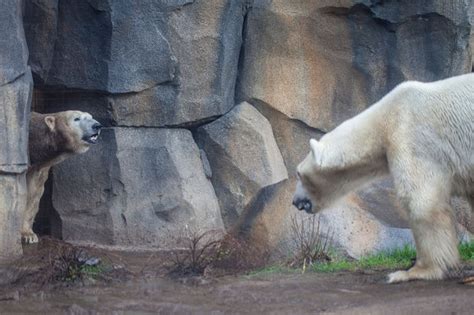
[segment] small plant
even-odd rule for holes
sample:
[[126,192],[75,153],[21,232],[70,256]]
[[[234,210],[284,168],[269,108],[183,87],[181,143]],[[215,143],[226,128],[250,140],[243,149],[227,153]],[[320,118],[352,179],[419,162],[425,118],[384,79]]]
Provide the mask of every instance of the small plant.
[[[26,254],[16,262],[17,270],[14,281],[17,283],[34,283],[43,286],[47,284],[54,284],[83,282],[85,280],[108,280],[108,273],[116,278],[118,275],[115,268],[110,268],[106,265],[102,263],[101,259],[90,255],[89,250],[64,242],[48,238],[43,238],[36,249]],[[112,271],[116,272],[112,275]]]
[[215,260],[213,264],[214,267],[225,273],[230,272],[234,273],[252,270],[267,265],[271,255],[265,243],[262,243],[257,239],[246,237],[242,235],[237,235],[230,233],[224,236],[220,242],[217,250]]
[[49,252],[48,263],[44,268],[45,272],[48,276],[46,280],[49,282],[72,282],[81,281],[90,278],[96,278],[105,270],[99,259],[94,257],[89,257],[88,253],[82,248],[70,245],[65,243],[61,244],[58,243],[55,249]]
[[328,253],[329,251],[331,237],[323,237],[320,227],[320,219],[316,220],[316,216],[314,215],[304,219],[300,223],[295,214],[291,220],[291,226],[290,226],[295,249],[294,254],[289,263],[289,267],[302,267],[304,272],[307,266],[311,266],[316,263],[329,262],[331,259]]
[[190,229],[186,226],[184,233],[184,237],[178,239],[178,245],[182,245],[182,248],[172,252],[172,268],[171,272],[175,274],[186,275],[202,275],[209,266],[214,262],[219,244],[218,232],[213,230],[204,232],[198,232]]

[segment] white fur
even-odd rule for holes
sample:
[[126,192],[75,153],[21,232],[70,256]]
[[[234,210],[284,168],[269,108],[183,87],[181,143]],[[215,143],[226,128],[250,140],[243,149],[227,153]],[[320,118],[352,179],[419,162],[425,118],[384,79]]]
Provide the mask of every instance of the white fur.
[[399,271],[389,275],[389,283],[415,279],[439,279],[445,276],[447,270],[458,267],[459,261],[453,211],[449,203],[451,196],[456,195],[466,198],[472,205],[474,198],[474,74],[468,74],[430,83],[406,82],[399,85],[379,101],[360,114],[346,121],[317,141],[310,141],[311,152],[298,167],[299,181],[295,194],[295,204],[304,198],[310,199],[315,211],[329,206],[350,191],[360,188],[377,178],[388,174],[392,175],[399,198],[409,211],[409,217],[417,248],[417,261],[414,267],[406,271]]

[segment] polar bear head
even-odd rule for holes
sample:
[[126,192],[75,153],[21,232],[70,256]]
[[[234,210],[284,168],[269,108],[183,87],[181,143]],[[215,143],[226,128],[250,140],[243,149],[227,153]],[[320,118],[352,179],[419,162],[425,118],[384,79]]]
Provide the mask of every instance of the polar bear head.
[[293,200],[293,205],[300,210],[303,210],[309,213],[315,213],[328,206],[336,199],[339,194],[337,187],[337,183],[333,182],[341,175],[337,169],[323,167],[322,162],[323,144],[312,138],[310,142],[311,151],[301,163],[297,166],[297,182]]
[[61,137],[63,145],[64,145],[66,150],[73,153],[82,153],[86,152],[91,144],[96,144],[102,127],[100,123],[93,119],[89,113],[78,111],[73,111],[71,110],[48,115],[44,116],[44,121],[49,129],[49,131]]

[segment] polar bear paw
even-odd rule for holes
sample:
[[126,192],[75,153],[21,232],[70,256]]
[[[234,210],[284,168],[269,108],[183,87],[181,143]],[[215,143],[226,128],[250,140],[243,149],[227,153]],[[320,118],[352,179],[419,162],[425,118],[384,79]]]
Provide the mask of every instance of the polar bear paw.
[[22,243],[27,244],[31,244],[38,243],[39,240],[37,235],[33,232],[23,232],[22,231],[21,236]]
[[391,284],[394,283],[405,282],[410,280],[409,274],[408,271],[399,271],[391,273],[388,276],[387,283]]
[[415,266],[406,271],[399,271],[389,274],[388,277],[387,283],[395,283],[404,282],[412,280],[440,280],[444,278],[445,274],[442,269],[438,267],[423,268],[421,267]]

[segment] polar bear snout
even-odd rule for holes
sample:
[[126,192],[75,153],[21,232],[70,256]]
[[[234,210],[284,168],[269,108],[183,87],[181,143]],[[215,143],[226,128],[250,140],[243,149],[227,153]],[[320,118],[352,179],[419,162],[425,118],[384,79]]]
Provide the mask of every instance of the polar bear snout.
[[304,198],[294,197],[293,201],[293,205],[299,210],[303,210],[308,213],[312,213],[312,202],[308,198]]
[[103,126],[98,122],[96,120],[95,123],[92,125],[92,129],[97,132],[99,132]]
[[101,130],[103,126],[97,121],[92,118],[84,122],[84,127],[82,140],[88,143],[89,144],[96,144]]

